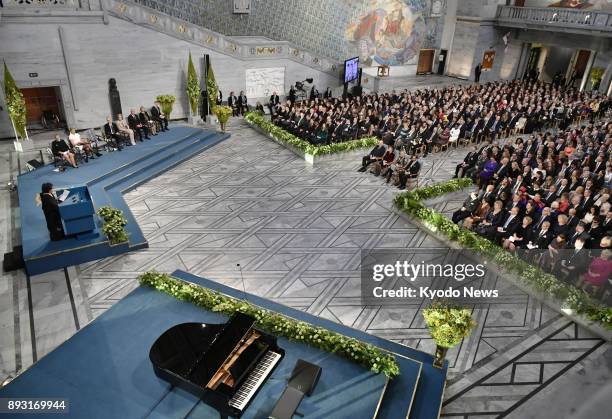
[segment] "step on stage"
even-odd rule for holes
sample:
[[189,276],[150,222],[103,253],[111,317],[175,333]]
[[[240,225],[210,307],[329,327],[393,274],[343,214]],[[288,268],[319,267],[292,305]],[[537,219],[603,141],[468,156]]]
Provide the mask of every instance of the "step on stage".
[[[18,180],[23,256],[26,270],[30,276],[115,255],[142,248],[147,248],[148,244],[136,221],[123,198],[124,193],[229,137],[229,135],[185,126],[171,125],[171,129],[134,146],[126,147],[121,151],[106,153],[101,157],[80,165],[78,169],[67,168],[65,172],[54,171],[54,165],[50,164],[19,176]],[[83,186],[87,186],[95,211],[103,206],[111,206],[122,210],[128,221],[126,228],[129,239],[128,243],[112,246],[101,232],[102,221],[95,215],[96,228],[93,233],[74,235],[59,241],[50,241],[42,208],[36,202],[36,196],[41,190],[41,185],[46,182],[51,182],[56,190]]]
[[[201,308],[145,286],[140,286],[0,390],[0,398],[60,398],[69,400],[69,411],[60,416],[68,418],[219,418],[218,412],[192,394],[173,386],[155,375],[148,351],[159,336],[174,325],[187,322],[219,324],[228,322],[227,317]],[[286,386],[298,358],[323,368],[314,392],[299,404],[298,411],[306,418],[362,419],[375,417],[386,419],[433,419],[439,416],[447,368],[433,368],[431,355],[368,334],[273,302],[181,271],[171,274],[176,278],[206,287],[236,298],[243,299],[269,310],[370,343],[395,354],[401,374],[392,380],[330,353],[279,337],[278,344],[286,353],[244,412],[242,418],[267,418]],[[22,412],[19,417],[36,418],[39,414]]]

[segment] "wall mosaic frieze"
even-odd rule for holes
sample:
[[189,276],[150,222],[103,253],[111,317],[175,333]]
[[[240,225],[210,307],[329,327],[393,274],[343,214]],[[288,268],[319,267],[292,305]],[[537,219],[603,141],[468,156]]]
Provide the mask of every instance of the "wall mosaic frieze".
[[337,74],[337,66],[335,61],[301,50],[287,41],[265,41],[254,43],[250,40],[239,40],[213,31],[181,19],[170,16],[164,11],[169,9],[154,9],[144,6],[142,2],[134,2],[111,0],[101,0],[103,9],[111,15],[141,26],[147,27],[166,34],[242,60],[255,60],[259,59],[282,58],[298,62],[320,71],[332,74]]
[[[375,65],[385,64],[392,65],[412,64],[417,61],[419,48],[439,48],[447,0],[250,0],[249,15],[233,13],[233,2],[225,0],[134,0],[134,2],[188,22],[228,36],[260,36],[276,40],[288,41],[300,50],[307,51],[320,62],[326,59],[337,62],[358,55],[366,64]],[[313,62],[306,57],[305,62]]]

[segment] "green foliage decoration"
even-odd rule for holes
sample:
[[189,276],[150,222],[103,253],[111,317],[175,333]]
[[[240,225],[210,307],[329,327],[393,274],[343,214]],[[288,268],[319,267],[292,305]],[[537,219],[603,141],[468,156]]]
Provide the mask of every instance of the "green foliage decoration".
[[603,305],[589,296],[586,292],[570,284],[560,281],[553,275],[545,272],[521,259],[514,253],[509,252],[487,239],[454,223],[449,219],[424,205],[421,201],[460,190],[473,184],[470,179],[453,179],[446,182],[435,184],[399,194],[394,199],[395,206],[404,212],[420,220],[426,225],[434,230],[439,232],[463,247],[472,250],[486,258],[495,261],[500,268],[518,275],[522,283],[531,288],[559,301],[563,307],[569,308],[595,322],[600,323],[605,329],[612,329],[612,308]]
[[187,95],[189,99],[192,113],[194,114],[197,112],[197,108],[200,94],[200,86],[199,81],[195,67],[193,63],[191,53],[189,53],[188,67],[187,78],[187,85],[186,89]]
[[104,223],[102,230],[103,234],[108,238],[111,244],[119,244],[128,241],[128,237],[124,227],[127,225],[127,220],[124,216],[122,211],[118,209],[106,206],[99,208],[97,214],[103,219]]
[[5,102],[7,106],[9,116],[14,126],[20,140],[26,140],[26,107],[25,100],[10,72],[5,62],[4,65],[4,80]]
[[223,130],[225,129],[225,124],[227,123],[233,112],[232,108],[228,106],[220,105],[214,105],[212,109],[213,114],[216,115]]
[[250,112],[244,117],[248,122],[257,126],[279,141],[289,145],[307,154],[314,155],[321,155],[332,154],[376,146],[378,141],[378,137],[365,137],[355,140],[327,145],[314,145],[306,141],[299,138],[274,124],[266,119],[261,113],[255,112]]
[[156,97],[156,101],[160,102],[161,107],[163,112],[165,115],[167,120],[169,121],[171,112],[172,112],[173,106],[176,100],[176,96],[169,94],[165,94],[163,95],[159,95]]
[[214,74],[213,69],[209,61],[208,67],[206,83],[206,89],[208,97],[208,102],[211,109],[213,109],[213,106],[216,104],[218,88]]
[[237,299],[201,286],[174,278],[167,274],[154,271],[148,271],[139,276],[140,283],[170,295],[182,301],[189,302],[204,309],[230,316],[237,312],[244,313],[254,317],[258,328],[278,336],[282,336],[291,340],[301,342],[322,350],[336,354],[365,367],[376,373],[382,373],[391,379],[399,374],[399,367],[393,355],[374,346],[340,334],[327,329],[309,324],[260,307],[244,300]]
[[451,348],[460,343],[463,338],[467,337],[476,325],[476,323],[472,318],[471,312],[465,308],[460,308],[437,303],[423,310],[423,315],[431,335],[435,343],[439,346],[446,348]]

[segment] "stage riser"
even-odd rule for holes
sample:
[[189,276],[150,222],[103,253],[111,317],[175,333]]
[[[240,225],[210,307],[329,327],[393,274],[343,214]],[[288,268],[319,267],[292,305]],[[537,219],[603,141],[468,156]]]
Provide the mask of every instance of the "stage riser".
[[[67,240],[53,243],[55,249],[39,252],[30,250],[24,257],[26,271],[32,276],[53,270],[96,260],[148,247],[146,239],[123,197],[124,193],[136,187],[226,139],[230,135],[198,130],[173,140],[170,136],[164,139],[167,143],[160,146],[154,143],[149,143],[149,149],[145,149],[143,155],[134,155],[134,160],[122,161],[119,167],[111,167],[103,173],[90,173],[87,179],[87,170],[96,170],[88,162],[74,172],[68,171],[72,176],[70,181],[54,173],[50,174],[56,187],[60,187],[57,179],[70,183],[63,186],[71,186],[71,180],[76,186],[77,174],[84,173],[84,180],[81,184],[87,184],[96,209],[105,206],[111,206],[122,210],[128,222],[126,229],[130,243],[111,246],[103,235],[82,244],[73,240]],[[30,179],[36,171],[20,177],[20,189],[25,189],[30,195],[43,181],[47,181],[43,175]],[[101,159],[111,159],[115,156],[124,157],[125,150],[141,151],[144,147],[137,145],[120,152],[107,153]],[[101,220],[96,218],[98,230],[103,226]],[[20,206],[29,203],[20,197]],[[39,207],[30,211],[41,211]],[[39,228],[46,229],[43,223]],[[38,170],[50,170],[46,167]],[[37,184],[25,184],[29,181]],[[33,227],[25,225],[26,229]],[[65,243],[66,248],[60,247]]]

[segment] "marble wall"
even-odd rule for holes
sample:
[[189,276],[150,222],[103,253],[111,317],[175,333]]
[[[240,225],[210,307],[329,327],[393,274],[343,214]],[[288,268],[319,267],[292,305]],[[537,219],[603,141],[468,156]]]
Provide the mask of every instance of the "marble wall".
[[[338,85],[338,76],[317,70],[289,59],[273,59],[241,60],[153,30],[107,15],[107,23],[78,23],[78,16],[65,19],[64,23],[14,23],[0,22],[0,55],[6,62],[20,87],[52,85],[60,85],[69,124],[78,128],[100,126],[109,112],[108,78],[115,78],[120,92],[124,112],[139,105],[150,105],[158,94],[174,94],[177,98],[172,115],[173,119],[187,117],[188,103],[185,91],[186,66],[189,50],[195,58],[210,54],[218,84],[225,95],[231,90],[246,90],[245,72],[247,68],[262,68],[285,67],[285,91],[296,81],[312,77],[319,88]],[[5,110],[0,112],[0,138],[12,136],[12,128]],[[200,72],[200,60],[196,58],[196,69]],[[30,78],[28,73],[38,73],[38,78]],[[60,41],[60,27],[63,33]]]

